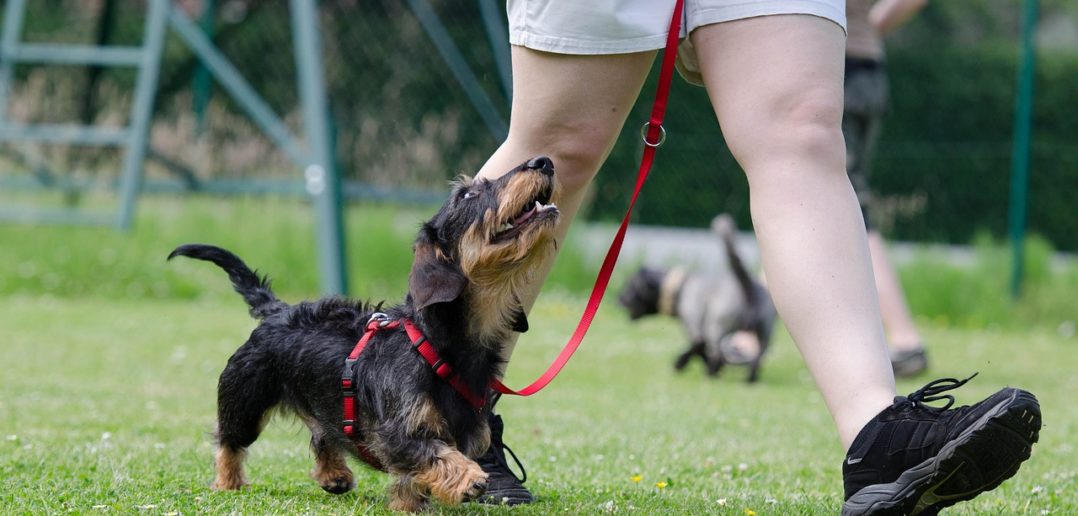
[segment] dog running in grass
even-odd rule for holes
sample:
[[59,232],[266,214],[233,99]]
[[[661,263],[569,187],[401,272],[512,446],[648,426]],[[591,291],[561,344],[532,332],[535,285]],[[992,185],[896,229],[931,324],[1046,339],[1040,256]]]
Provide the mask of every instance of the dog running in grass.
[[[490,383],[502,364],[502,348],[512,331],[525,331],[528,325],[516,293],[555,245],[554,227],[560,213],[551,202],[555,185],[552,162],[543,156],[528,161],[497,180],[461,178],[454,186],[450,197],[434,217],[422,225],[416,240],[407,296],[402,304],[389,307],[331,297],[290,306],[273,295],[267,277],[260,277],[235,255],[217,247],[194,244],[180,246],[170,254],[213,262],[227,272],[235,289],[246,301],[253,317],[262,321],[226,364],[218,385],[216,475],[211,487],[220,490],[239,489],[247,483],[243,465],[247,449],[258,438],[274,407],[292,412],[309,427],[315,463],[311,476],[329,493],[345,493],[356,485],[345,458],[350,454],[394,476],[389,492],[389,507],[395,510],[421,511],[434,500],[451,506],[481,496],[488,477],[474,460],[489,447],[490,433],[486,416]],[[368,331],[367,343],[346,368],[346,361]],[[352,415],[344,404],[353,401]]]
[[[709,375],[714,376],[727,364],[749,364],[748,382],[757,382],[762,359],[770,343],[777,312],[765,287],[752,277],[735,248],[734,241],[736,227],[730,215],[720,214],[712,222],[712,231],[721,239],[732,277],[689,273],[682,268],[642,267],[630,280],[617,299],[628,312],[631,320],[654,314],[673,316],[680,320],[690,340],[689,346],[676,360],[675,369],[680,371],[696,356],[704,361]],[[747,346],[738,346],[737,338],[749,341]]]

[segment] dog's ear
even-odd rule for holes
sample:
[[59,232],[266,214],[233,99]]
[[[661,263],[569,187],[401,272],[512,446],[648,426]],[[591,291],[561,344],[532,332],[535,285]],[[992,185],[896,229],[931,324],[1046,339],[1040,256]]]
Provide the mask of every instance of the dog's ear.
[[524,333],[529,330],[529,323],[525,312],[522,305],[518,299],[517,303],[518,305],[513,314],[512,328],[513,332]]
[[414,260],[409,277],[409,291],[414,307],[418,311],[432,304],[449,302],[459,298],[467,284],[467,279],[458,266],[450,260],[429,240],[421,238],[416,244],[414,250]]

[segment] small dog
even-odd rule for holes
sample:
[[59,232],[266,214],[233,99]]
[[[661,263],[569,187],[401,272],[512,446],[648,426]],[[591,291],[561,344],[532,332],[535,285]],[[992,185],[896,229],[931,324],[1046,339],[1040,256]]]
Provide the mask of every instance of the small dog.
[[279,406],[297,415],[310,430],[315,465],[311,475],[325,491],[340,494],[356,485],[345,456],[353,455],[395,476],[388,493],[390,509],[420,512],[434,499],[449,506],[477,498],[485,491],[487,476],[473,459],[489,448],[490,431],[484,411],[491,409],[487,394],[496,370],[502,366],[502,348],[512,331],[527,331],[527,321],[516,293],[555,244],[554,227],[560,213],[551,201],[555,186],[552,161],[541,156],[524,163],[497,180],[460,178],[446,203],[418,232],[406,301],[390,308],[332,297],[288,306],[274,295],[265,276],[261,278],[233,254],[217,247],[193,244],[178,247],[168,257],[185,256],[215,263],[227,272],[234,287],[250,306],[250,314],[262,322],[229,360],[219,379],[215,490],[238,489],[246,484],[243,465],[247,448],[256,440],[274,408]]
[[[708,374],[714,377],[725,364],[748,364],[750,369],[747,381],[751,383],[758,380],[761,361],[769,345],[777,313],[766,288],[749,273],[734,246],[735,227],[732,218],[727,215],[719,215],[712,222],[712,230],[720,236],[727,257],[733,281],[728,278],[687,273],[683,268],[665,269],[644,266],[630,280],[617,299],[628,310],[631,321],[647,315],[660,314],[678,317],[690,338],[689,348],[676,359],[675,369],[681,371],[693,357],[698,356],[705,362]],[[754,349],[748,354],[737,345],[737,339],[746,338],[756,341],[748,346]]]

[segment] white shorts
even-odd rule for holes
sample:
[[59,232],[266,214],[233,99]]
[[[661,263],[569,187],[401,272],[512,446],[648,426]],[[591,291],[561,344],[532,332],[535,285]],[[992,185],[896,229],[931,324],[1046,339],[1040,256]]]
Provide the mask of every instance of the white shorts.
[[[506,0],[511,44],[553,53],[585,55],[617,54],[664,49],[675,2],[671,0]],[[685,0],[677,68],[688,81],[701,85],[695,52],[687,35],[700,26],[760,16],[783,14],[808,14],[831,20],[845,30],[845,0]]]

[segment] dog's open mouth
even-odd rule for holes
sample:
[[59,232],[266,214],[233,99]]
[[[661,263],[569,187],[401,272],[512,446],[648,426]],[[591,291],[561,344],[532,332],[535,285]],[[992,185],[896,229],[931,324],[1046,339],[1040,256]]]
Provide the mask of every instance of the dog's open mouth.
[[558,208],[551,201],[551,189],[547,188],[540,192],[532,199],[523,205],[514,217],[504,222],[492,238],[493,242],[504,241],[513,238],[530,225],[550,219],[558,214]]

